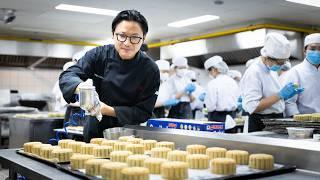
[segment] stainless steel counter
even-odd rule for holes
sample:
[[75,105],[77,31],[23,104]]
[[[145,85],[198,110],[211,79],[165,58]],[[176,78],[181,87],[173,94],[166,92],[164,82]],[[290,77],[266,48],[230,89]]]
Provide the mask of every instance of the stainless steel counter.
[[271,154],[275,157],[275,161],[280,164],[293,165],[300,169],[304,169],[312,171],[320,172],[320,167],[319,163],[320,157],[320,142],[305,141],[288,139],[282,139],[266,137],[260,137],[243,134],[222,134],[199,131],[194,131],[171,129],[165,129],[134,126],[126,126],[127,130],[140,137],[145,138],[154,139],[160,141],[174,141],[177,148],[183,149],[190,144],[202,144],[208,147],[213,147],[215,146],[224,147],[228,149],[235,149],[246,150],[252,153],[266,153]]

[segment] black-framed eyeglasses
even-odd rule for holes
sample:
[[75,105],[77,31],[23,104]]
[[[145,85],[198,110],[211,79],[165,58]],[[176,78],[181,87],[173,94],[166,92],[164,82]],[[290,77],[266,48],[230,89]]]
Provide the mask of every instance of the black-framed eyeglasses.
[[124,42],[128,39],[126,38],[129,38],[131,43],[133,44],[137,44],[144,38],[137,36],[128,36],[124,34],[116,33],[115,32],[118,41],[123,42]]

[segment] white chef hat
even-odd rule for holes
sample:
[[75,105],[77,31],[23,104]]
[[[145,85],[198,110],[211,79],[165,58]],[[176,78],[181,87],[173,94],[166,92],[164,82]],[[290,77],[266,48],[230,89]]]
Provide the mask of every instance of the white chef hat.
[[160,71],[161,70],[170,70],[170,63],[168,61],[164,60],[158,60],[154,63],[156,63]]
[[187,59],[184,57],[175,57],[177,58],[173,58],[172,61],[173,65],[176,67],[188,67]]
[[315,34],[311,34],[305,37],[304,43],[304,47],[308,46],[307,45],[316,43],[320,43],[320,33],[313,33]]
[[206,70],[209,70],[209,68],[213,67],[217,69],[220,73],[227,73],[229,69],[227,65],[223,60],[221,56],[214,56],[205,61],[204,66]]
[[82,50],[80,51],[75,53],[72,58],[72,61],[76,62],[80,61],[78,60],[80,59],[85,55],[87,51],[86,50]]
[[262,48],[260,52],[262,56],[267,57],[269,57],[277,59],[286,59],[290,57],[290,43],[287,39],[286,37],[281,34],[277,33],[271,33],[267,34],[264,47]]
[[65,63],[63,67],[63,71],[66,71],[67,69],[75,64],[76,63],[72,61],[68,61],[70,62]]
[[228,73],[229,76],[234,79],[234,78],[239,77],[237,78],[241,79],[242,75],[240,71],[236,70],[229,70]]
[[196,80],[196,75],[195,71],[189,70],[188,69],[185,75],[187,75],[185,76],[192,80]]
[[251,59],[247,61],[245,66],[247,67],[245,68],[249,68],[252,64],[255,64],[253,63],[257,61],[257,59]]

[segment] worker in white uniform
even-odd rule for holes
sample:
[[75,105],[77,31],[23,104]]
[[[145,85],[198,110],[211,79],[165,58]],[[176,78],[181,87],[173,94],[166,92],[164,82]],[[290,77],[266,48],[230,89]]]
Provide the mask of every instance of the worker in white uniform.
[[228,67],[227,65],[220,56],[214,56],[205,61],[204,66],[207,71],[208,71],[209,75],[212,79],[208,84],[206,89],[205,104],[208,110],[208,120],[211,121],[225,122],[227,114],[234,118],[236,114],[235,111],[237,108],[237,100],[240,95],[239,86],[232,78],[228,76]]
[[168,109],[169,107],[177,105],[179,102],[180,101],[174,98],[170,98],[170,95],[168,89],[168,85],[167,81],[169,78],[170,67],[170,63],[168,61],[164,60],[158,60],[154,63],[156,63],[160,71],[160,85],[157,99],[153,113],[156,118],[164,118],[165,116],[165,110],[166,106]]
[[249,115],[248,132],[261,131],[265,127],[261,119],[276,118],[283,118],[284,107],[284,101],[302,92],[303,90],[292,83],[290,83],[281,88],[277,71],[281,70],[281,67],[290,56],[290,44],[286,37],[277,33],[269,33],[266,37],[264,47],[260,50],[261,56],[256,58],[257,62],[252,64],[246,71],[240,83],[240,86],[243,100],[242,103],[243,108]]
[[286,61],[284,65],[281,66],[281,70],[278,72],[279,76],[279,79],[281,84],[285,84],[285,79],[287,72],[291,69],[291,65],[290,61]]
[[173,98],[180,100],[179,101],[179,102],[176,106],[172,106],[169,112],[168,118],[188,119],[192,119],[192,112],[190,104],[190,102],[194,101],[195,97],[193,96],[193,92],[194,92],[196,88],[189,78],[186,77],[186,74],[188,66],[187,59],[183,57],[172,58],[172,62],[174,66],[175,74],[172,75],[168,80],[168,89],[172,99]]
[[[65,113],[64,112],[66,111],[68,103],[67,103],[63,97],[62,93],[59,87],[59,82],[58,79],[54,86],[52,92],[55,98],[55,104],[54,111],[61,112]],[[75,62],[71,61],[66,63],[65,63],[63,67],[63,71],[67,70],[69,67],[75,64]]]
[[194,98],[195,96],[195,100],[190,104],[191,106],[193,117],[195,119],[204,118],[204,116],[202,112],[202,110],[204,107],[204,103],[203,94],[205,94],[205,90],[197,81],[196,72],[192,70],[188,70],[186,75],[192,82],[196,87],[195,91],[193,93]]
[[288,118],[296,114],[300,114],[319,113],[320,111],[320,96],[319,92],[320,86],[319,79],[320,81],[320,73],[319,69],[320,63],[320,33],[315,33],[309,35],[305,37],[304,44],[304,49],[305,59],[299,64],[295,66],[290,70],[286,73],[285,82],[293,82],[298,84],[305,88],[304,92],[290,99],[285,102],[285,113]]
[[228,75],[238,83],[240,83],[240,81],[242,77],[242,75],[240,71],[236,70],[229,70],[228,73]]

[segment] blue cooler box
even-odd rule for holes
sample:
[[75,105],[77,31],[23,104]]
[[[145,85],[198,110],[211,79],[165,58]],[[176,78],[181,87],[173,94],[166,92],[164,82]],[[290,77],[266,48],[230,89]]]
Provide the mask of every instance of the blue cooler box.
[[218,132],[224,132],[225,128],[225,124],[221,122],[204,121],[192,120],[179,119],[163,118],[158,118],[154,119],[150,119],[147,121],[147,125],[148,127],[167,128],[179,129],[190,130],[199,131]]

